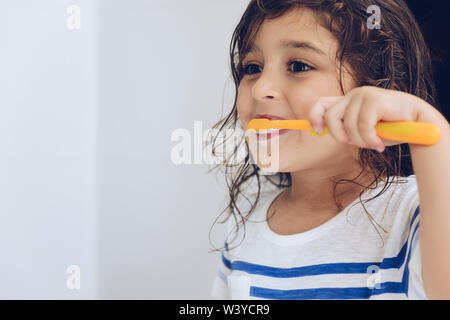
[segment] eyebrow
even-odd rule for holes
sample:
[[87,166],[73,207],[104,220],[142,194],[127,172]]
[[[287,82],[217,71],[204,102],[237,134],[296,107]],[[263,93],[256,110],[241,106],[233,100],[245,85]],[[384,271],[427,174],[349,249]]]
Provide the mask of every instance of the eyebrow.
[[[307,49],[313,51],[318,54],[327,56],[326,55],[323,51],[313,45],[309,42],[302,42],[291,40],[284,40],[280,42],[280,47],[283,48],[298,48]],[[261,52],[261,50],[257,45],[253,44],[253,45],[248,52],[252,52],[257,51]]]

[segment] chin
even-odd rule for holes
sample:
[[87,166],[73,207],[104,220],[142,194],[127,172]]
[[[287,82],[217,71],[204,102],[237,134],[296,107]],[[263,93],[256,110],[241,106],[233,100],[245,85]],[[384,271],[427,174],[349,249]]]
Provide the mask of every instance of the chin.
[[261,171],[265,171],[269,173],[279,173],[290,172],[289,166],[286,164],[281,162],[279,163],[275,161],[273,161],[269,164],[265,164],[257,163],[257,165],[260,169]]

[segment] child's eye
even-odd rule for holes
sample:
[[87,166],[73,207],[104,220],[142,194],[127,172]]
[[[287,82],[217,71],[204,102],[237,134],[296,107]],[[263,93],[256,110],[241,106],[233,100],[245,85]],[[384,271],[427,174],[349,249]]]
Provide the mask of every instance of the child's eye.
[[287,65],[291,66],[295,66],[295,64],[298,68],[294,70],[298,70],[296,71],[292,71],[293,73],[302,72],[308,71],[314,69],[313,67],[309,66],[309,65],[299,61],[292,61]]
[[[288,62],[289,70],[290,72],[297,73],[303,72],[307,71],[315,69],[314,68],[302,62],[293,60],[295,61]],[[258,65],[250,63],[251,64],[246,64],[242,66],[243,72],[246,75],[250,75],[255,74],[252,72],[258,72],[257,68],[261,68]],[[294,66],[293,70],[289,67]]]
[[243,73],[246,75],[250,75],[254,74],[251,72],[254,71],[255,67],[258,68],[259,68],[259,66],[255,64],[246,64],[242,66]]

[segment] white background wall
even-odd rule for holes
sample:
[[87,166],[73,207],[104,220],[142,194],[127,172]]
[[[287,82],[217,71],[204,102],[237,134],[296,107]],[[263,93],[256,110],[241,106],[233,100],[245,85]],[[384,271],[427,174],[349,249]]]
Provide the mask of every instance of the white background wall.
[[[207,174],[208,165],[173,165],[170,150],[178,143],[171,141],[171,133],[178,128],[187,128],[193,135],[194,121],[201,120],[204,132],[230,110],[233,95],[228,53],[231,34],[247,4],[246,0],[146,0],[0,0],[0,13],[0,111],[0,299],[117,299],[209,299],[209,291],[219,257],[218,253],[208,253],[210,246],[208,234],[213,221],[225,204],[226,186],[214,173]],[[81,30],[67,29],[67,7],[73,3],[81,7]],[[70,265],[79,265],[81,269],[81,290],[68,290],[66,268]],[[222,229],[218,227],[213,238],[220,239]]]

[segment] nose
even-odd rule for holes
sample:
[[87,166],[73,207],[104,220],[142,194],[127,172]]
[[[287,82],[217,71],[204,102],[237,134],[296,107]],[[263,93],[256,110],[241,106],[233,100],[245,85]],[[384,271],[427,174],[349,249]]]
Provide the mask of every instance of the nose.
[[277,71],[274,67],[272,70],[266,66],[261,73],[259,77],[252,87],[252,94],[255,100],[265,101],[269,100],[278,99],[281,94],[281,90],[279,86],[280,81],[277,81]]

